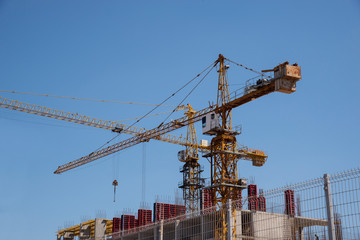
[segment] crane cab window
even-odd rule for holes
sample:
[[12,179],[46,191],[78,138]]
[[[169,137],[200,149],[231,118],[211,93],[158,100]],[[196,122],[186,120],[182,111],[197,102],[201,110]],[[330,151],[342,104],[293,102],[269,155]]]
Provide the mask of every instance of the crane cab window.
[[203,128],[206,127],[206,116],[202,118],[202,126]]

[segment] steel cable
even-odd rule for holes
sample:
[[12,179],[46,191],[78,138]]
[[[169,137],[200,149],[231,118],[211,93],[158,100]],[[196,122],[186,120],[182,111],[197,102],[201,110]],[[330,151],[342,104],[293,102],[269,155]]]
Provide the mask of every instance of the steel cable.
[[262,76],[265,76],[271,78],[271,76],[267,75],[266,75],[262,72],[260,72],[251,68],[247,67],[243,65],[233,61],[227,58],[224,59],[227,60],[227,61],[232,63],[245,69],[253,72],[258,74]]
[[[216,65],[218,61],[216,60],[207,67],[193,78],[164,100],[159,104],[156,106],[151,110],[141,117],[127,128],[128,129],[133,126],[139,122],[144,118],[154,111],[160,106],[174,96],[183,89],[200,76],[211,67],[211,69],[202,79],[195,87],[196,88],[201,82]],[[121,132],[115,136],[91,153],[90,152],[90,156],[92,153],[97,151],[107,145],[118,137],[120,136]],[[181,102],[172,112],[165,120],[171,115],[192,92],[194,89],[194,87],[191,91]],[[163,121],[160,125],[164,123],[164,121]]]

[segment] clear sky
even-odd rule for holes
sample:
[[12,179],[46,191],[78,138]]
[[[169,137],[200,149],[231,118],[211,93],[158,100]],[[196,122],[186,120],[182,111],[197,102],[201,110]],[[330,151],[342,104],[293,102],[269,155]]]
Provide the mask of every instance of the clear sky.
[[[297,92],[290,95],[274,93],[233,110],[233,125],[242,124],[243,134],[238,137],[238,142],[247,146],[264,150],[270,157],[262,168],[252,167],[249,162],[239,162],[240,177],[253,177],[260,188],[269,189],[352,168],[359,167],[360,103],[359,89],[360,51],[360,1],[98,1],[0,0],[0,62],[1,90],[7,90],[88,98],[149,103],[159,103],[195,76],[218,57],[219,53],[232,60],[259,70],[272,68],[283,61],[297,62],[301,65],[303,78],[298,84]],[[143,148],[139,145],[89,165],[61,175],[52,174],[57,166],[90,153],[114,136],[112,132],[0,108],[0,147],[1,153],[0,184],[0,239],[54,239],[59,226],[79,223],[81,219],[96,217],[98,211],[106,211],[106,217],[110,218],[126,209],[138,210],[141,199],[142,160]],[[150,141],[146,146],[146,201],[152,203],[156,196],[173,196],[181,177],[177,153],[183,147],[162,142]],[[62,99],[6,93],[0,93],[4,97],[107,120],[115,121],[142,116],[152,107]],[[186,102],[198,110],[208,106],[208,102],[216,100],[216,72],[205,79]],[[232,65],[229,70],[229,83],[233,90],[253,75]],[[167,115],[145,119],[136,125],[150,128],[157,126]],[[117,177],[119,184],[116,203],[112,203],[113,193],[112,181]],[[189,92],[190,87],[168,102],[175,105]],[[204,159],[200,159],[205,168],[204,177],[208,177],[209,163]],[[202,135],[199,122],[197,126],[199,138],[210,139]],[[171,111],[170,107],[161,107],[158,112]],[[116,141],[124,140],[130,136],[121,135]],[[170,119],[181,117],[183,113],[179,112]],[[173,133],[186,134],[185,129]]]

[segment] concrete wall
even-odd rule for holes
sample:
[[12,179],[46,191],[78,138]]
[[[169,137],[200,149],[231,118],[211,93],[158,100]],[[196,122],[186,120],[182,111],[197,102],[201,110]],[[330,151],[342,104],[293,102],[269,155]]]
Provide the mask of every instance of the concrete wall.
[[95,240],[103,240],[104,236],[105,238],[106,230],[106,219],[98,218],[96,218],[95,221]]
[[294,222],[292,218],[287,215],[263,212],[254,212],[250,213],[251,215],[251,222],[252,236],[258,238],[281,239],[287,239],[291,238],[292,232],[291,230]]
[[[250,239],[294,239],[297,233],[299,237],[299,223],[296,224],[297,217],[294,218],[284,214],[271,213],[258,211],[242,210],[235,210],[236,218],[230,218],[230,225],[227,227],[234,230],[227,237],[227,239],[235,239],[239,240]],[[162,228],[160,223],[138,233],[130,233],[122,237],[122,240],[148,239],[165,240],[179,240],[181,239],[196,240],[200,239],[207,240],[215,239],[215,224],[220,218],[220,212],[210,212],[208,213],[190,218],[168,222],[164,222]],[[323,226],[327,221],[316,219],[311,219],[302,217],[303,226]]]

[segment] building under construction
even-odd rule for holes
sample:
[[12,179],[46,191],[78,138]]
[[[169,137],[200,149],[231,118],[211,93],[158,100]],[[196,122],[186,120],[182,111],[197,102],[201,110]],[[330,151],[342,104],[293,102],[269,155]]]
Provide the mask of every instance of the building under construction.
[[218,222],[226,215],[226,235],[224,239],[279,239],[296,240],[300,239],[309,240],[316,239],[351,240],[360,239],[360,208],[357,196],[360,194],[360,168],[340,173],[331,175],[326,174],[322,177],[268,191],[262,192],[261,195],[256,193],[256,185],[252,184],[247,187],[248,197],[234,201],[229,200],[225,207],[220,209],[207,205],[209,203],[206,190],[202,194],[201,204],[203,208],[199,211],[185,214],[184,206],[172,204],[154,203],[154,211],[141,209],[138,210],[138,220],[133,216],[126,215],[110,220],[97,218],[57,232],[57,240],[72,240],[76,239],[89,240],[122,239],[127,240],[147,239],[151,240],[194,239],[208,240],[217,238]]

